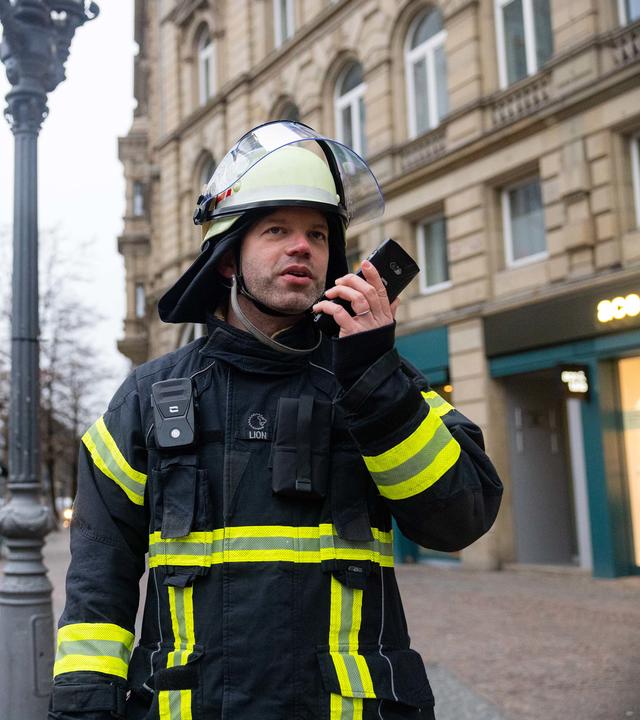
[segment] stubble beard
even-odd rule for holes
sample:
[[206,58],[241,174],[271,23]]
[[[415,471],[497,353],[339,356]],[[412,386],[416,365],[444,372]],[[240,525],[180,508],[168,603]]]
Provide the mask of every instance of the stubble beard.
[[251,268],[243,268],[243,280],[249,292],[258,300],[269,308],[294,315],[303,313],[317,301],[324,289],[324,282],[316,278],[308,287],[293,288],[287,289],[283,287],[278,287],[278,276],[266,276],[260,273],[253,273]]

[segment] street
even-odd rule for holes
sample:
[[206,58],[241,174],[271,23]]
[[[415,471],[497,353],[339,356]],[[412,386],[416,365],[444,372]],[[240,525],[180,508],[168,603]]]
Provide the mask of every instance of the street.
[[[627,577],[614,580],[597,580],[576,571],[543,572],[539,570],[473,571],[451,566],[401,565],[397,572],[413,645],[424,657],[436,699],[437,720],[612,720],[640,717],[640,577]],[[45,550],[45,559],[54,588],[53,601],[56,620],[62,610],[64,599],[64,576],[68,560],[68,530],[50,534]]]

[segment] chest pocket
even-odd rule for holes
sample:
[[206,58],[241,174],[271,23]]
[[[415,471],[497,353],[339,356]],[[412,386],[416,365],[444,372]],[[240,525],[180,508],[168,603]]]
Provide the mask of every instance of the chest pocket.
[[164,569],[164,583],[171,586],[184,587],[191,584],[197,576],[206,574],[211,566],[213,549],[213,510],[208,480],[207,471],[199,468],[196,454],[162,454],[157,467],[152,472],[152,531],[149,542],[149,566]]
[[302,395],[298,398],[280,398],[277,410],[277,423],[270,463],[272,470],[272,487],[274,494],[310,500],[319,499],[326,497],[329,474],[330,445],[332,406],[331,402],[308,395]]

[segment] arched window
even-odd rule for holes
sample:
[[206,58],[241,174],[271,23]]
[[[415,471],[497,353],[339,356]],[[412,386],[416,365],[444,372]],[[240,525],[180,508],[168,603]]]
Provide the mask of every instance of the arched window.
[[210,154],[206,159],[201,165],[200,174],[199,173],[198,191],[200,192],[208,183],[216,169],[216,164],[214,159]]
[[200,105],[204,105],[215,93],[215,46],[207,28],[203,28],[198,37],[197,47],[198,67],[198,85],[199,101]]
[[338,140],[352,148],[362,156],[366,155],[365,114],[364,95],[366,86],[363,80],[362,66],[355,62],[348,66],[339,78],[336,87],[335,105],[336,123],[336,132]]
[[292,102],[287,102],[281,109],[277,114],[277,119],[293,121],[300,122],[300,112],[297,106]]
[[435,8],[419,16],[410,29],[407,40],[405,59],[406,73],[408,84],[408,98],[409,132],[411,137],[415,137],[437,126],[448,111],[447,70],[445,48],[446,32],[443,28],[441,12]]

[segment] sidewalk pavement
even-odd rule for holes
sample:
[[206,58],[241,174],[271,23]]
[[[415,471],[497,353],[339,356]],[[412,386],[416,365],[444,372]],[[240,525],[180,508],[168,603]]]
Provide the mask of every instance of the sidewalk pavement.
[[[453,566],[402,565],[396,568],[413,647],[423,655],[435,696],[437,720],[640,720],[640,576],[610,580],[596,580],[577,572],[543,572],[539,570],[472,571]],[[54,588],[53,601],[56,621],[64,605],[64,578],[68,561],[68,530],[50,534],[45,549],[45,559]]]

